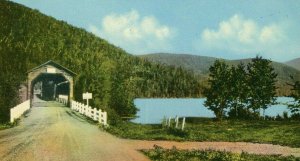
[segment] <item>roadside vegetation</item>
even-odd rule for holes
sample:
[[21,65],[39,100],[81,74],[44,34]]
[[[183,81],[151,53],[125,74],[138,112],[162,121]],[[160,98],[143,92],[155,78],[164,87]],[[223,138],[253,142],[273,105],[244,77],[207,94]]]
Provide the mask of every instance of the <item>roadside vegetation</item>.
[[0,130],[1,130],[13,127],[13,125],[11,124],[7,123],[5,124],[0,124]]
[[13,123],[0,123],[0,130],[2,130],[14,127],[15,126],[19,125],[19,123],[20,119],[16,119]]
[[293,147],[300,147],[300,125],[299,121],[287,120],[283,121],[283,118],[278,118],[278,121],[264,120],[224,120],[221,122],[213,119],[201,118],[187,118],[186,126],[184,130],[174,128],[170,128],[160,125],[144,125],[127,122],[119,123],[116,125],[106,128],[107,131],[113,134],[122,138],[136,139],[147,140],[164,140],[187,141],[217,141],[240,142],[267,143],[272,144],[283,145]]
[[196,161],[200,160],[203,161],[209,161],[213,160],[218,161],[238,161],[242,160],[249,161],[292,161],[300,160],[300,158],[297,158],[293,156],[289,156],[269,155],[260,155],[250,154],[243,152],[240,154],[222,151],[206,150],[179,150],[174,147],[171,149],[164,149],[160,147],[155,145],[154,149],[146,150],[142,150],[142,152],[152,160],[155,161],[187,161],[185,160]]

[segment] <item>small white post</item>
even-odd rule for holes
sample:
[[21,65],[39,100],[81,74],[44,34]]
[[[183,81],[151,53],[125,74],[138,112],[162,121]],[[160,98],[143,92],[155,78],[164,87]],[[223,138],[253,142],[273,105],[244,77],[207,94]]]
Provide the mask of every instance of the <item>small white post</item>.
[[172,126],[171,125],[171,117],[169,117],[168,122],[168,127]]
[[162,126],[167,126],[168,124],[168,122],[166,117],[165,115],[162,122]]
[[182,130],[184,130],[185,124],[185,116],[183,119],[182,126]]
[[104,118],[104,123],[102,124],[107,125],[107,112],[104,112],[103,115],[104,115],[103,120]]
[[10,122],[13,123],[14,121],[14,108],[11,108],[10,111]]
[[176,124],[175,127],[178,128],[179,117],[177,115],[175,119]]

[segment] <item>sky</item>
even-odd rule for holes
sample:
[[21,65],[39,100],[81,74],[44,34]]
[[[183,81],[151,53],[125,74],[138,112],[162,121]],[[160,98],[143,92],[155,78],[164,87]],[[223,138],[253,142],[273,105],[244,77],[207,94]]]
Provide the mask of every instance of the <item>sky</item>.
[[66,22],[74,26],[82,28],[95,35],[105,39],[111,43],[122,48],[128,52],[135,55],[154,53],[162,53],[189,54],[214,57],[228,59],[240,59],[254,57],[258,55],[271,60],[276,61],[283,62],[300,57],[300,0],[253,0],[249,1],[243,0],[163,0],[128,0],[124,1],[112,0],[34,0],[12,0],[31,8],[36,9],[45,14]]

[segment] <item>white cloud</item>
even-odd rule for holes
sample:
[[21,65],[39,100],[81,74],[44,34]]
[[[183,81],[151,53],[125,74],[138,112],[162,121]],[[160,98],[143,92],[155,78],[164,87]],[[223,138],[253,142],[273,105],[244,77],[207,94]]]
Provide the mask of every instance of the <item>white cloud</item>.
[[170,41],[174,35],[174,30],[168,26],[160,24],[156,18],[152,16],[141,17],[137,11],[133,10],[129,12],[124,14],[111,14],[104,17],[102,21],[102,25],[99,29],[96,25],[89,25],[89,30],[96,35],[108,40],[117,45],[123,48],[128,51],[136,54],[143,53],[155,52],[167,50],[171,48]]
[[199,50],[208,52],[223,51],[229,52],[233,54],[240,55],[252,55],[259,54],[268,58],[278,57],[278,54],[283,54],[282,46],[287,44],[287,39],[284,28],[281,24],[277,23],[261,26],[253,20],[244,18],[243,16],[236,14],[227,20],[220,22],[217,30],[207,28],[202,31],[200,41],[198,41],[197,46]]
[[269,42],[273,43],[277,43],[281,41],[283,39],[283,35],[281,30],[278,26],[274,25],[270,26],[267,26],[263,28],[262,28],[261,32],[259,36],[259,41],[263,43],[267,43]]

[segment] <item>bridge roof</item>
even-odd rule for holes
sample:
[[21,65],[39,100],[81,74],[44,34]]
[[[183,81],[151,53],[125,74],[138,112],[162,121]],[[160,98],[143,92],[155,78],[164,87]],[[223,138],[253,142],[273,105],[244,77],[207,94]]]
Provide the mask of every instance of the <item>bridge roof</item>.
[[51,60],[48,61],[26,72],[29,73],[43,67],[43,66],[50,65],[51,65],[59,69],[63,70],[73,76],[77,75],[76,73],[65,67]]

